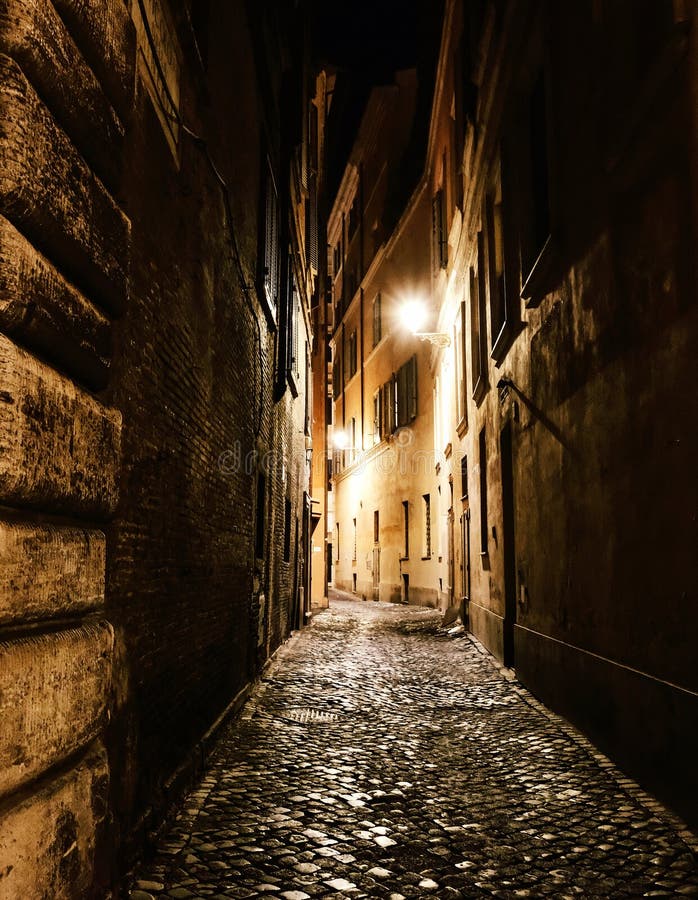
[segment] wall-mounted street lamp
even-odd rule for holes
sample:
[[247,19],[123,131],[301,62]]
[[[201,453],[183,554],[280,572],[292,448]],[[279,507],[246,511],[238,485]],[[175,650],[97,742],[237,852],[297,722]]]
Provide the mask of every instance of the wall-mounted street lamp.
[[427,341],[432,344],[440,348],[449,347],[451,342],[450,337],[447,333],[439,332],[427,332],[422,330],[427,318],[427,312],[424,304],[418,300],[406,301],[402,306],[401,311],[401,318],[404,326],[416,337],[423,341]]

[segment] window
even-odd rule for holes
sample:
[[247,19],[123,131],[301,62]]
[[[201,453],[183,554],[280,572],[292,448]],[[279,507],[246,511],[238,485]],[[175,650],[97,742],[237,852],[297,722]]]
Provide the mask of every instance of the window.
[[486,215],[489,297],[491,332],[491,346],[494,346],[506,319],[504,257],[501,196],[501,189],[498,185],[496,196],[490,195],[486,197]]
[[[313,386],[311,374],[312,373],[310,353],[307,340],[305,342],[304,349],[305,363],[305,375],[304,396],[305,400],[304,411],[304,433],[309,437],[311,433],[312,408],[313,392]],[[330,413],[330,424],[331,422],[331,411]]]
[[264,188],[264,251],[261,255],[263,262],[263,270],[262,274],[263,292],[272,317],[275,321],[278,301],[279,285],[279,208],[277,191],[269,160],[267,160]]
[[356,331],[353,331],[349,337],[348,346],[348,378],[353,377],[357,370],[357,336]]
[[445,268],[447,265],[448,253],[445,214],[445,205],[443,189],[439,189],[434,196],[432,202],[433,255],[435,269]]
[[481,549],[481,554],[487,554],[488,550],[488,528],[487,519],[488,515],[487,496],[487,464],[486,441],[486,432],[484,428],[480,431],[479,438],[479,463],[480,471],[479,475],[480,487],[480,527]]
[[375,348],[380,341],[382,336],[381,298],[381,294],[378,292],[373,304],[373,339],[372,346]]
[[397,376],[397,427],[407,426],[417,416],[417,375],[416,354],[400,367]]
[[266,521],[265,515],[266,509],[266,479],[263,473],[257,473],[257,485],[255,511],[255,556],[259,559],[263,559],[265,555],[265,543]]
[[290,561],[291,547],[291,512],[292,512],[290,499],[286,498],[284,512],[284,540],[283,559],[286,563]]
[[460,466],[461,472],[461,500],[466,500],[468,497],[468,464],[467,455],[463,455]]
[[342,390],[341,365],[341,356],[337,354],[332,367],[332,395],[335,400],[338,398]]
[[379,543],[379,536],[380,532],[379,527],[379,511],[375,509],[374,514],[374,543]]
[[336,553],[335,562],[339,563],[340,559],[340,523],[336,523],[336,539],[335,543],[336,549]]
[[342,264],[341,249],[341,244],[342,243],[338,242],[333,249],[333,274],[336,276],[339,272],[341,268]]
[[379,443],[381,439],[381,391],[380,389],[373,395],[373,444]]
[[431,557],[431,508],[430,495],[426,494],[422,496],[423,506],[423,558],[427,559]]
[[487,390],[486,341],[485,329],[486,325],[486,306],[485,261],[484,238],[481,230],[477,237],[477,270],[471,268],[470,273],[471,340],[472,368],[473,376],[473,397],[479,405]]
[[356,562],[357,558],[357,519],[353,517],[353,550],[352,561]]
[[392,434],[396,428],[395,380],[391,379],[382,386],[381,393],[381,436],[386,437]]
[[297,386],[300,373],[299,340],[299,332],[302,321],[302,312],[300,306],[300,299],[292,269],[292,259],[289,252],[289,288],[287,334],[287,371],[294,377]]
[[406,500],[402,501],[403,513],[403,558],[408,560],[409,556],[409,502]]
[[467,423],[466,409],[466,375],[465,352],[465,339],[466,329],[465,322],[466,308],[464,300],[460,305],[459,312],[454,327],[455,382],[456,412],[456,422],[460,435],[464,430]]
[[348,450],[349,461],[350,463],[354,461],[356,457],[357,451],[356,428],[356,420],[353,416],[350,421],[350,446]]

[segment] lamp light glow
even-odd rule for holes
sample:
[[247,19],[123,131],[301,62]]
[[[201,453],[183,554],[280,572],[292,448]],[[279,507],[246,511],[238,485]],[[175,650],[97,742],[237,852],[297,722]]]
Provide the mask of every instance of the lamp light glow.
[[414,334],[418,333],[422,330],[426,320],[426,310],[424,305],[420,300],[412,299],[407,301],[402,305],[401,312],[402,321],[405,327]]
[[346,433],[342,430],[341,430],[334,433],[333,438],[333,443],[335,448],[340,450],[344,450],[348,445],[348,437]]

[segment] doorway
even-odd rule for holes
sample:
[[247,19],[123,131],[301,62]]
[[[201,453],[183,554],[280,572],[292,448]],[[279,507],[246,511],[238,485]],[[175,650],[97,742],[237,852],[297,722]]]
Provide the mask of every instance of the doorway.
[[461,570],[462,582],[461,586],[462,596],[462,620],[466,627],[469,623],[469,604],[471,592],[471,559],[470,536],[470,510],[466,507],[460,517],[461,539]]
[[409,574],[403,573],[402,576],[402,601],[405,605],[409,603]]
[[501,471],[502,483],[503,547],[505,604],[503,630],[503,645],[504,665],[511,668],[515,665],[515,630],[517,613],[516,588],[515,518],[514,494],[512,428],[510,420],[503,427],[500,434]]

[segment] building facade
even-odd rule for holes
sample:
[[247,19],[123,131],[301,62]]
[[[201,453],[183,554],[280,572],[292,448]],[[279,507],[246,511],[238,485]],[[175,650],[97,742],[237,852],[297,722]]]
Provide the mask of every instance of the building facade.
[[309,602],[310,545],[311,315],[317,280],[317,194],[314,184],[320,146],[302,5],[232,2],[170,3],[165,0],[9,0],[0,7],[0,359],[1,370],[0,549],[0,897],[102,897],[117,871],[200,765],[216,722],[240,703],[250,683],[281,641],[302,622]]
[[332,433],[330,439],[333,478],[330,492],[331,526],[328,533],[334,586],[365,599],[436,604],[440,601],[433,570],[441,551],[438,543],[439,499],[430,494],[433,468],[432,399],[430,380],[430,346],[419,341],[405,324],[403,314],[415,297],[429,296],[429,258],[430,204],[423,178],[401,204],[392,181],[404,167],[403,160],[415,128],[417,86],[415,70],[397,73],[395,84],[372,89],[352,151],[328,219],[327,234],[334,309],[330,387],[333,401]]
[[632,3],[450,2],[446,4],[426,170],[433,211],[431,275],[436,330],[451,340],[434,358],[435,451],[447,458],[434,472],[434,489],[448,498],[446,553],[440,576],[456,600],[461,599],[472,633],[546,703],[572,720],[637,777],[695,823],[698,788],[693,762],[698,751],[696,672],[690,634],[695,632],[695,488],[685,481],[695,455],[694,396],[689,375],[696,332],[696,5],[673,2]]

